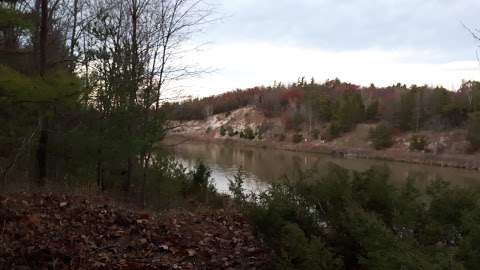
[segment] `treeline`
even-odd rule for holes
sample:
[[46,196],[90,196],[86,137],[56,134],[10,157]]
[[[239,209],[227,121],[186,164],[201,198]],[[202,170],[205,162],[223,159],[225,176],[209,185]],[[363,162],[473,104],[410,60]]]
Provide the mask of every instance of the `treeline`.
[[105,0],[0,0],[0,119],[2,127],[0,134],[0,166],[2,182],[18,178],[34,178],[41,186],[48,180],[66,182],[76,182],[96,179],[97,186],[102,189],[112,186],[119,186],[127,190],[134,185],[140,189],[159,166],[154,145],[162,139],[168,127],[160,102],[162,93],[169,82],[190,76],[195,71],[183,66],[176,65],[172,55],[180,56],[184,49],[183,45],[197,28],[208,20],[209,11],[199,1],[171,0],[158,1],[138,0],[127,1]]
[[312,79],[309,83],[302,77],[298,82],[288,86],[281,85],[275,85],[271,87],[259,87],[243,91],[239,90],[217,96],[177,103],[168,104],[165,108],[169,110],[169,119],[182,120],[202,119],[212,114],[225,113],[246,106],[254,106],[268,117],[280,117],[286,130],[307,130],[311,135],[318,132],[317,128],[328,123],[328,131],[324,134],[327,139],[336,137],[353,129],[356,124],[364,122],[382,122],[390,128],[402,131],[441,130],[466,126],[470,118],[473,125],[478,125],[477,120],[480,109],[480,82],[470,81],[462,83],[461,87],[456,91],[450,91],[441,87],[395,85],[388,87],[364,87],[335,80],[329,80],[323,83],[317,83]]
[[220,95],[203,98],[198,98],[186,100],[182,102],[165,103],[163,108],[168,114],[170,120],[180,120],[184,121],[189,120],[201,120],[212,115],[233,111],[240,108],[253,104],[257,96],[261,95],[267,88],[259,87],[245,90],[237,90],[232,92],[228,92]]

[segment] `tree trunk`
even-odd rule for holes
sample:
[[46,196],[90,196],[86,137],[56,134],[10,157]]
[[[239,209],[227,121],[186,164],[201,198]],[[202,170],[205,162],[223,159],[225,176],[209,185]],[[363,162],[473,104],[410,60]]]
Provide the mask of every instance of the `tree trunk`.
[[38,170],[37,179],[39,184],[42,185],[45,183],[45,179],[47,176],[47,161],[48,157],[47,153],[48,135],[48,118],[44,116],[41,116],[39,126],[40,124],[40,135],[36,154]]
[[46,69],[46,51],[48,35],[48,0],[41,0],[41,13],[40,26],[40,30],[39,59],[39,72],[42,77],[45,75]]
[[73,25],[71,37],[70,42],[69,55],[70,67],[70,71],[73,73],[75,70],[75,63],[74,59],[75,47],[77,42],[77,38],[76,36],[77,34],[76,29],[77,31],[78,11],[78,0],[74,0],[73,15]]
[[[40,135],[36,154],[38,170],[37,179],[39,184],[43,185],[47,176],[47,166],[48,156],[47,152],[48,138],[48,127],[49,125],[47,116],[42,112],[39,118],[40,131]],[[41,0],[41,9],[39,50],[39,71],[41,78],[45,75],[47,67],[47,59],[46,52],[48,36],[48,0]]]

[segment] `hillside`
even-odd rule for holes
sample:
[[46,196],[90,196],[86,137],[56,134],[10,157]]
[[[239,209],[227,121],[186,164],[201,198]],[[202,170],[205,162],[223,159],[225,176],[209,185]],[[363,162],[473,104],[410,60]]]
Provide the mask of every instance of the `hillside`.
[[[393,143],[388,149],[374,150],[370,136],[370,131],[379,125],[378,123],[363,123],[356,125],[354,129],[335,138],[327,139],[325,135],[328,131],[329,124],[325,123],[317,126],[319,133],[317,137],[310,133],[307,124],[303,125],[301,130],[289,130],[284,127],[284,123],[280,117],[269,118],[262,112],[251,105],[231,112],[209,116],[204,120],[180,121],[175,122],[176,128],[170,132],[170,137],[181,136],[189,139],[223,143],[226,140],[243,145],[270,147],[291,150],[338,154],[350,157],[387,159],[427,164],[478,169],[480,165],[477,161],[480,157],[479,153],[468,153],[470,144],[467,139],[467,130],[462,128],[457,128],[440,131],[425,130],[418,132],[397,132],[393,134]],[[412,150],[410,146],[412,136],[424,136],[427,142],[423,150]],[[241,132],[247,129],[251,129],[255,135],[254,139],[241,138]],[[221,135],[224,128],[225,135]],[[298,140],[299,135],[302,139]]]

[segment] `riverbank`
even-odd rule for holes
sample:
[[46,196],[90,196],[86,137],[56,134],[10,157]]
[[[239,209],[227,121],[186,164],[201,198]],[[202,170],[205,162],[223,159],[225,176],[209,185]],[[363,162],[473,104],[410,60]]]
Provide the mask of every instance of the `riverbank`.
[[169,134],[162,143],[168,146],[172,146],[189,141],[194,142],[210,143],[232,145],[260,148],[265,148],[289,151],[311,153],[316,153],[329,155],[337,157],[353,159],[367,159],[389,161],[443,167],[456,168],[469,170],[480,171],[480,158],[479,154],[467,155],[436,154],[419,152],[407,152],[396,149],[389,149],[380,151],[367,149],[334,147],[328,145],[311,142],[294,143],[264,140],[248,140],[239,138],[208,136],[209,135],[186,134],[177,134]]

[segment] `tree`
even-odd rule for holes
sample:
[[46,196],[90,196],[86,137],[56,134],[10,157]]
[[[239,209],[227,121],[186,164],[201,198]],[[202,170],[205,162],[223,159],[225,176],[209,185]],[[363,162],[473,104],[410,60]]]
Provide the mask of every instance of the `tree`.
[[348,90],[343,93],[339,102],[338,108],[335,114],[335,117],[343,132],[349,131],[357,124],[365,120],[365,109],[362,98],[359,92],[357,91]]
[[[149,1],[145,0],[116,1],[110,0],[41,0],[35,1],[9,0],[0,2],[0,97],[1,113],[11,118],[1,121],[8,129],[0,134],[2,143],[1,172],[6,176],[14,164],[28,166],[29,162],[18,162],[24,155],[25,161],[31,153],[36,154],[36,169],[37,178],[41,184],[47,178],[70,179],[86,172],[83,178],[91,178],[92,171],[96,171],[97,185],[102,190],[106,181],[123,178],[124,186],[127,190],[135,177],[145,183],[155,159],[155,145],[169,129],[162,101],[163,92],[179,80],[199,74],[200,70],[178,61],[184,52],[188,39],[208,21],[210,10],[202,1],[178,0]],[[140,182],[139,187],[145,186]]]
[[[65,49],[62,43],[61,27],[56,20],[59,1],[52,3],[46,0],[36,1],[33,7],[29,1],[0,1],[0,13],[5,16],[0,19],[0,37],[6,37],[6,42],[0,46],[0,53],[5,62],[0,60],[0,64],[7,66],[1,70],[7,81],[2,90],[9,92],[6,111],[14,111],[13,107],[20,105],[27,112],[37,117],[36,123],[27,123],[29,131],[28,148],[24,143],[19,149],[26,153],[36,144],[36,176],[38,183],[43,184],[49,170],[49,151],[51,135],[55,133],[56,119],[59,113],[72,104],[78,95],[79,86],[74,75],[66,70],[63,62]],[[21,126],[26,121],[31,121],[31,117],[26,116],[17,118],[15,125]]]
[[375,100],[368,105],[365,111],[365,116],[366,120],[373,121],[377,120],[378,115],[379,111],[379,104],[378,100]]
[[375,149],[379,150],[383,149],[388,148],[393,145],[392,135],[392,131],[390,127],[383,123],[382,123],[370,130],[370,134],[369,135],[370,139],[372,142]]
[[[194,32],[208,21],[209,10],[203,8],[201,1],[170,0],[156,1],[141,0],[121,1],[106,0],[95,2],[91,10],[94,21],[89,27],[86,34],[92,42],[89,80],[95,94],[88,104],[100,114],[96,128],[99,140],[97,144],[97,158],[98,182],[101,183],[108,167],[124,167],[124,187],[127,191],[134,175],[141,173],[144,184],[153,156],[154,144],[161,140],[168,129],[164,112],[161,108],[163,93],[171,83],[194,75],[198,72],[190,67],[178,64],[177,60],[184,51],[183,47]],[[113,142],[116,148],[106,147]]]
[[414,92],[408,91],[401,96],[400,103],[397,110],[396,117],[396,121],[397,125],[401,130],[406,131],[411,130],[414,126],[413,121],[414,123],[414,117],[413,119],[415,104],[415,97],[413,93]]
[[472,113],[469,115],[468,126],[468,131],[467,138],[471,145],[472,150],[475,151],[479,149],[480,149],[480,112],[474,112],[476,113]]

